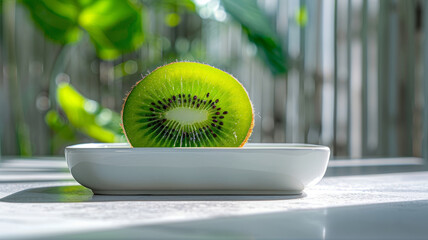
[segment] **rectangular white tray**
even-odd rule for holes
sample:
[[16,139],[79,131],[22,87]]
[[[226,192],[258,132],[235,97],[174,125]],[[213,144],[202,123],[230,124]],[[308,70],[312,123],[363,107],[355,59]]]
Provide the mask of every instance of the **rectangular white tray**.
[[247,144],[242,148],[132,148],[127,144],[81,144],[67,147],[65,154],[68,166],[75,180],[84,186],[91,189],[95,194],[114,194],[118,195],[143,194],[275,194],[300,194],[306,187],[316,184],[324,176],[328,163],[330,151],[328,147],[315,145],[297,144]]

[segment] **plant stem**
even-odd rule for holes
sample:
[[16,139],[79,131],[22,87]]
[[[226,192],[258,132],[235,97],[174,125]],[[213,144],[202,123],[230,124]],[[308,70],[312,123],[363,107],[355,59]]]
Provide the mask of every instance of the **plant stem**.
[[[56,109],[57,107],[56,94],[57,86],[56,79],[59,73],[64,72],[66,64],[65,62],[68,54],[72,46],[68,45],[61,45],[60,49],[59,49],[52,66],[49,81],[49,99],[51,107],[51,109]],[[51,154],[54,154],[56,149],[55,142],[56,144],[55,138],[51,138],[49,145]]]

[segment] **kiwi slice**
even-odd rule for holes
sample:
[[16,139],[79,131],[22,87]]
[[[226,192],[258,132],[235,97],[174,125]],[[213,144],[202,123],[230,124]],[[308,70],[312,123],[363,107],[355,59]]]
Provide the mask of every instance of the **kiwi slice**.
[[205,64],[190,62],[176,62],[158,68],[149,74],[136,84],[126,98],[122,112],[122,118],[123,128],[129,143],[134,147],[234,147],[243,146],[251,134],[254,122],[252,105],[245,89],[234,77],[218,69]]

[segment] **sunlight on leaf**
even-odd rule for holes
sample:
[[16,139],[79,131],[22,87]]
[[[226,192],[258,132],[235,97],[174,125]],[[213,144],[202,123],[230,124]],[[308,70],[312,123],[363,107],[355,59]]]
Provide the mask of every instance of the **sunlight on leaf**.
[[286,62],[279,36],[277,34],[265,13],[258,7],[256,0],[220,0],[226,12],[236,21],[240,24],[247,35],[249,40],[256,45],[262,58],[274,74],[281,74],[286,73],[287,69]]
[[128,1],[106,0],[93,0],[91,4],[86,4],[79,17],[79,23],[89,34],[96,48],[98,55],[104,59],[113,59],[118,57],[124,52],[132,51],[140,47],[144,40],[142,21],[142,8],[133,4]]
[[123,142],[125,141],[120,124],[120,115],[106,108],[101,107],[97,102],[85,98],[74,89],[73,87],[66,83],[61,83],[57,89],[57,101],[65,113],[70,123],[76,128],[91,137],[102,142]]
[[86,30],[95,46],[98,56],[103,59],[110,60],[118,57],[124,53],[135,50],[142,45],[144,38],[142,19],[143,10],[141,6],[135,4],[129,0],[82,0],[20,0],[27,7],[34,22],[44,33],[47,37],[59,43],[64,44],[72,43],[78,41],[81,37],[83,30]]

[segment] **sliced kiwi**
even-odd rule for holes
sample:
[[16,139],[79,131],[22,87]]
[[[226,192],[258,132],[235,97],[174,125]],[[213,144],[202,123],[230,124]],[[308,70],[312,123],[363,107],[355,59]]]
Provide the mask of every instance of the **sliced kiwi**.
[[254,122],[252,105],[245,89],[234,77],[218,69],[205,64],[190,62],[176,62],[158,68],[144,78],[135,85],[127,97],[123,106],[122,115],[123,128],[129,142],[134,147],[234,147],[243,146],[250,136]]

